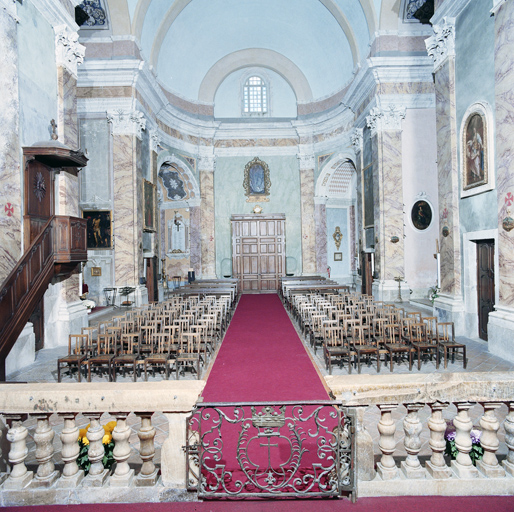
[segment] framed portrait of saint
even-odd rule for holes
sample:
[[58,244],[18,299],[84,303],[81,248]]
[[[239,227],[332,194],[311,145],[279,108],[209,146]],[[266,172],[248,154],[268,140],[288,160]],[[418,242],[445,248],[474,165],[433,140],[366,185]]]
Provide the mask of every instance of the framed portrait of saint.
[[492,154],[490,154],[490,129],[492,124],[489,120],[489,114],[490,109],[484,103],[474,103],[466,112],[464,116],[461,128],[461,154],[462,176],[462,189],[461,196],[463,197],[476,194],[494,188],[494,179],[490,172],[494,167],[491,162]]
[[413,226],[418,230],[423,231],[427,229],[430,225],[432,221],[432,209],[430,205],[427,201],[423,200],[417,200],[414,204],[411,211],[411,218]]
[[245,165],[243,187],[245,191],[245,195],[248,197],[247,202],[265,202],[269,201],[269,197],[271,184],[270,177],[270,173],[268,165],[257,157],[256,157]]
[[143,218],[143,231],[154,232],[156,231],[155,209],[156,201],[156,186],[152,183],[144,179],[143,184],[144,215]]
[[87,220],[87,249],[112,249],[112,218],[111,211],[89,210],[91,211],[83,211],[83,218]]

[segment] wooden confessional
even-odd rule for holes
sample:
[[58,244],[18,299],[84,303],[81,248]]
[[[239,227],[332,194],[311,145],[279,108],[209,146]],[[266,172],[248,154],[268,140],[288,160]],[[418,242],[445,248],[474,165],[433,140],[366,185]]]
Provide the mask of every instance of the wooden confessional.
[[258,214],[250,214],[246,215],[235,215],[231,216],[232,232],[232,257],[233,277],[238,279],[240,288],[244,292],[257,291],[276,291],[279,287],[281,277],[285,275],[285,215],[279,214],[265,216]]
[[87,223],[85,219],[69,216],[55,215],[54,180],[56,172],[67,172],[77,175],[79,168],[86,166],[87,159],[82,152],[73,150],[55,141],[44,144],[23,148],[24,178],[24,243],[25,251],[15,267],[0,287],[0,381],[5,381],[5,360],[29,319],[35,323],[34,328],[36,335],[36,349],[42,348],[44,341],[44,325],[43,296],[53,278],[65,279],[75,272],[81,263],[87,261],[86,233]]

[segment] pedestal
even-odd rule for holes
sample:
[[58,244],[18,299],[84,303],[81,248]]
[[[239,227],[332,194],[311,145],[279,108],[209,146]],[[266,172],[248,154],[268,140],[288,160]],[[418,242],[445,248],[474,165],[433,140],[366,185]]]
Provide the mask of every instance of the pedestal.
[[25,474],[20,477],[16,478],[9,477],[4,483],[2,488],[5,490],[20,490],[24,488],[32,481],[33,477],[33,472],[28,470]]
[[446,479],[451,478],[452,474],[451,469],[447,467],[443,468],[435,466],[429,461],[427,461],[426,464],[426,469],[429,474],[435,479]]
[[128,473],[120,477],[121,476],[113,475],[110,479],[108,484],[112,487],[130,487],[134,478],[134,469],[130,469]]
[[409,467],[404,460],[401,463],[401,469],[404,475],[409,479],[423,479],[426,477],[426,473],[424,469],[422,467],[414,468]]
[[377,472],[383,480],[388,480],[397,479],[399,476],[399,471],[397,467],[391,468],[385,468],[379,461],[377,464]]
[[56,470],[51,473],[48,477],[44,478],[40,478],[36,475],[30,484],[30,488],[47,488],[52,486],[59,478],[60,472]]
[[160,470],[156,469],[155,470],[152,474],[148,475],[138,475],[135,480],[134,483],[136,487],[143,487],[154,486],[158,482],[159,476],[159,471]]
[[454,459],[451,463],[451,468],[459,478],[463,479],[478,478],[479,474],[475,466],[471,465],[472,466],[464,466],[455,461]]
[[95,475],[88,474],[84,479],[82,483],[83,487],[102,487],[105,483],[110,472],[106,468],[101,474]]
[[83,470],[79,469],[74,475],[68,477],[66,476],[61,476],[56,485],[56,488],[65,489],[73,489],[77,487],[85,479],[85,475]]

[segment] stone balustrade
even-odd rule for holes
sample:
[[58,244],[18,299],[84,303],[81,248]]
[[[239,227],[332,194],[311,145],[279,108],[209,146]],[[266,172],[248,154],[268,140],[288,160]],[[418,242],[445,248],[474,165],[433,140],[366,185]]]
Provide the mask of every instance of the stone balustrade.
[[[354,409],[357,419],[356,435],[358,496],[429,495],[433,494],[452,495],[501,495],[514,493],[514,375],[507,372],[488,373],[416,374],[377,376],[326,376],[326,381],[332,392],[344,405]],[[446,447],[445,432],[450,421],[455,429],[455,444],[458,451],[456,458],[450,462],[444,454]],[[473,465],[470,455],[472,447],[471,429],[481,430],[480,442],[484,452],[483,457]],[[497,413],[501,407],[504,417],[501,424]],[[500,439],[504,445],[499,462]],[[481,412],[476,416],[477,403]],[[469,413],[474,407],[474,419]]]
[[[183,447],[186,443],[186,422],[204,387],[206,381],[168,381],[148,383],[18,384],[0,384],[0,413],[6,425],[0,431],[0,445],[4,451],[0,456],[4,465],[0,474],[0,506],[22,504],[67,503],[73,491],[75,500],[82,502],[109,501],[127,501],[127,491],[135,488],[148,489],[147,493],[132,494],[128,501],[158,501],[162,498],[156,489],[172,489],[176,492],[186,488],[186,459]],[[113,472],[105,469],[102,461],[105,449],[102,440],[105,433],[100,419],[105,412],[117,423],[111,435],[114,441],[113,456],[116,462]],[[79,429],[76,423],[78,414],[82,414],[90,423],[86,434],[89,442],[88,456],[91,466],[87,476],[77,463],[79,452]],[[168,436],[160,449],[160,468],[154,463],[156,430],[152,424],[154,413],[160,413],[168,420]],[[139,440],[139,464],[129,464],[128,460],[135,450],[129,441],[131,430],[127,422],[130,413],[142,419],[137,434]],[[32,437],[35,445],[36,472],[27,469],[28,443]],[[62,465],[57,469],[55,464],[54,441],[58,437],[61,443],[60,450]]]

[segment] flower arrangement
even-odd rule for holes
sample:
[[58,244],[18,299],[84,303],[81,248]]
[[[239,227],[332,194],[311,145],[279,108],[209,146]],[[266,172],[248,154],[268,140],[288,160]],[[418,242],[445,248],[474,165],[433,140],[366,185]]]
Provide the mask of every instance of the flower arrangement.
[[[116,426],[116,421],[112,421],[103,426],[104,431],[104,435],[102,439],[102,443],[104,446],[104,455],[102,462],[105,469],[111,469],[111,468],[115,461],[114,457],[113,457],[114,443],[112,436],[112,432]],[[77,461],[79,468],[84,470],[85,474],[87,475],[90,469],[91,464],[89,460],[88,452],[89,448],[89,441],[87,438],[87,432],[90,426],[89,424],[84,428],[79,430],[79,434],[78,441],[80,449]]]
[[[455,460],[458,454],[458,450],[455,444],[456,430],[452,421],[447,423],[447,428],[445,432],[446,447],[445,454],[450,456],[451,460]],[[481,430],[471,429],[470,435],[472,443],[472,447],[469,455],[473,464],[476,465],[476,461],[482,459],[484,451],[480,442]]]
[[434,286],[429,288],[429,298],[433,306],[435,299],[439,297],[440,289],[437,285],[437,284]]

